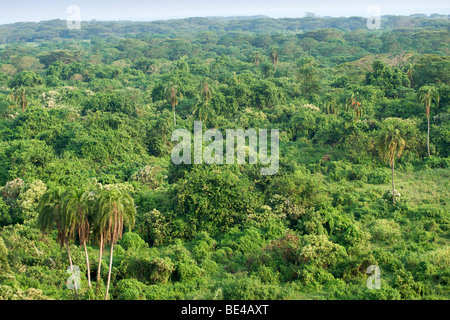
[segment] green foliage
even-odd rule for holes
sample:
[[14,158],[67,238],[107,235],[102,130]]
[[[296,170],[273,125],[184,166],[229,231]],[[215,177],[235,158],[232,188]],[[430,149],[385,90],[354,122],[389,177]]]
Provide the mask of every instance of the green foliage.
[[367,178],[368,183],[377,184],[384,184],[388,182],[390,178],[389,173],[388,173],[384,170],[380,168],[376,168],[370,173],[369,174]]
[[115,296],[117,300],[145,300],[145,293],[144,295],[145,286],[144,284],[135,279],[122,279],[115,286],[113,295]]
[[[449,105],[450,101],[448,27],[447,15],[384,17],[381,31],[367,30],[364,17],[336,18],[307,16],[299,19],[194,18],[151,22],[85,22],[82,29],[72,33],[62,20],[0,26],[0,299],[100,299],[107,298],[128,300],[161,299],[370,299],[446,299],[450,298],[449,225]],[[280,168],[275,176],[261,176],[260,165],[174,165],[170,158],[174,128],[191,130],[195,120],[201,120],[205,129],[280,129]],[[75,292],[66,287],[70,254],[72,264],[80,267],[82,288]],[[367,268],[372,264],[381,268],[381,289],[367,289]]]
[[388,94],[392,94],[396,90],[397,90],[401,87],[408,87],[410,84],[408,77],[398,68],[391,68],[385,63],[381,61],[374,61],[372,65],[373,71],[366,74],[366,84],[372,85],[380,87]]
[[93,95],[85,104],[82,110],[85,114],[89,111],[94,112],[94,113],[98,111],[102,112],[121,113],[125,114],[129,116],[135,116],[137,115],[135,99],[132,98],[131,93],[123,92],[125,93],[120,93],[116,92],[112,93],[108,93],[98,92]]
[[129,277],[134,278],[145,284],[149,284],[166,283],[169,279],[174,270],[174,265],[170,258],[163,259],[156,257],[152,259],[148,258],[143,258],[137,255],[130,255],[123,260],[120,266],[121,272],[125,274]]
[[300,252],[300,260],[304,263],[310,263],[316,266],[321,267],[326,267],[332,264],[337,262],[341,259],[346,255],[345,249],[341,246],[330,241],[329,241],[325,235],[308,235],[304,237],[305,243]]
[[242,175],[226,167],[217,167],[212,170],[207,167],[195,167],[183,181],[179,184],[179,188],[177,192],[178,204],[179,210],[184,213],[184,218],[188,222],[189,234],[193,234],[198,231],[207,231],[215,234],[243,221],[246,215],[251,213],[259,200],[257,194],[249,192],[250,182]]
[[9,264],[8,261],[8,251],[6,247],[2,238],[0,238],[0,274],[4,273],[8,273],[10,270]]
[[131,232],[126,232],[128,233],[124,233],[122,238],[120,242],[120,244],[125,250],[138,251],[146,247],[146,245],[145,241],[140,238],[138,234]]
[[372,236],[375,241],[385,242],[391,245],[398,241],[401,236],[401,230],[399,225],[395,221],[384,219],[380,219],[375,221],[371,227],[370,231]]
[[9,85],[11,88],[26,87],[34,87],[32,86],[42,85],[44,82],[43,78],[32,71],[25,71],[16,75],[10,80]]
[[223,299],[228,300],[278,300],[282,295],[280,288],[275,285],[263,284],[260,280],[243,276],[245,277],[238,277],[229,280],[225,282],[222,288],[223,295]]
[[428,54],[420,57],[414,66],[414,84],[418,87],[428,84],[444,83],[448,85],[450,81],[449,77],[450,65],[450,61],[448,56],[440,56],[432,54]]

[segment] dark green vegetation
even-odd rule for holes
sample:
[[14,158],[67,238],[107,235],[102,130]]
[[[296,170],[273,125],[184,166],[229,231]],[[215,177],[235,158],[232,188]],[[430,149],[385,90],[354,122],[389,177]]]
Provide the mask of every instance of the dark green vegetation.
[[[393,17],[383,18],[381,30],[367,30],[365,18],[307,18],[297,19],[193,19],[148,23],[90,22],[78,30],[67,30],[63,21],[0,26],[0,299],[104,299],[110,278],[110,299],[450,299],[449,137],[450,61],[448,19]],[[176,127],[193,131],[193,120],[203,120],[204,129],[280,129],[280,170],[275,176],[260,176],[260,165],[173,165],[170,160],[171,134]],[[368,290],[366,269],[372,264],[381,267],[381,289]],[[71,279],[69,256],[74,266],[79,266],[82,285],[76,292],[65,287]]]

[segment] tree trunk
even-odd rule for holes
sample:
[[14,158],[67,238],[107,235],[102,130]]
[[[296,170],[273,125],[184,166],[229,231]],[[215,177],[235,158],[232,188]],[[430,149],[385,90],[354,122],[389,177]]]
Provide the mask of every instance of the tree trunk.
[[430,118],[428,115],[427,119],[428,117],[428,124],[427,139],[427,144],[428,154],[429,158],[431,156],[430,151],[429,141],[430,139]]
[[25,96],[25,89],[23,89],[22,96],[22,111],[24,112],[26,107]]
[[393,196],[393,203],[395,206],[395,191],[394,176],[394,159],[392,162],[392,180]]
[[88,284],[89,288],[91,287],[90,270],[90,265],[89,258],[86,245],[86,242],[83,243],[84,247],[86,260],[87,272]]
[[176,127],[176,116],[175,109],[175,105],[172,105],[173,109],[174,119],[174,124]]
[[102,259],[103,243],[103,235],[101,235],[100,244],[99,261],[98,269],[97,274],[97,287],[99,287],[101,276],[100,271],[101,273],[101,263]]
[[111,272],[112,268],[113,254],[113,250],[114,244],[115,243],[111,242],[111,243],[110,262],[108,276],[106,292],[105,296],[105,300],[109,299],[108,298],[109,289],[110,285]]
[[72,273],[72,277],[74,282],[74,287],[77,295],[78,297],[77,284],[74,273],[72,261],[71,257],[70,250],[68,242],[66,244],[67,248],[69,261],[70,265],[70,268]]

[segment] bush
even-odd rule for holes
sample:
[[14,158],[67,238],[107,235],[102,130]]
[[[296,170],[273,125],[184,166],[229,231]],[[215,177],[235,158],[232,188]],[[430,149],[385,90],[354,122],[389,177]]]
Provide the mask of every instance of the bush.
[[396,277],[394,287],[398,290],[401,295],[403,299],[418,299],[423,293],[423,287],[420,283],[416,283],[411,273],[403,269],[401,269],[396,272]]
[[9,85],[11,88],[24,87],[31,87],[44,84],[45,83],[44,78],[32,71],[24,71],[22,72],[17,74],[10,80]]
[[298,272],[298,278],[301,283],[305,286],[313,288],[316,288],[328,282],[332,282],[335,279],[331,273],[324,269],[316,267],[312,265],[304,265]]
[[158,257],[153,259],[140,257],[133,255],[123,259],[119,268],[124,275],[135,278],[141,282],[147,284],[166,283],[174,270],[174,265],[169,257],[164,259]]
[[260,279],[262,283],[267,284],[276,284],[280,282],[281,276],[280,272],[277,271],[269,267],[262,265],[261,265],[255,273],[256,276]]
[[118,300],[145,300],[145,296],[144,291],[146,286],[142,283],[135,279],[121,279],[115,286],[113,292],[114,297]]
[[10,224],[13,222],[12,219],[10,212],[10,208],[0,197],[0,226],[2,226]]
[[100,92],[93,95],[85,104],[82,110],[85,115],[88,110],[94,112],[100,111],[101,112],[116,112],[125,114],[133,117],[137,115],[135,98],[130,98],[128,94],[115,92],[109,93]]
[[370,228],[370,232],[374,240],[384,242],[388,244],[393,244],[399,240],[401,236],[401,229],[399,225],[395,221],[391,220],[383,219],[379,219],[374,222]]
[[175,300],[176,298],[172,285],[168,284],[163,285],[157,284],[153,285],[146,286],[145,291],[145,296],[147,300]]
[[370,173],[369,174],[367,178],[367,182],[373,184],[381,184],[388,183],[390,180],[390,175],[384,170],[380,168],[376,168]]
[[202,261],[202,260],[210,258],[211,254],[212,254],[212,250],[215,244],[215,243],[212,245],[206,241],[202,240],[201,240],[192,248],[192,253],[194,257],[197,261]]
[[251,189],[253,189],[246,177],[241,174],[229,169],[229,166],[207,167],[195,167],[191,172],[185,174],[186,178],[179,184],[177,192],[178,206],[180,212],[184,217],[188,225],[190,236],[193,237],[197,231],[207,231],[212,235],[222,232],[234,225],[241,223],[249,213],[253,212],[254,208],[259,203],[258,194]]
[[346,256],[346,252],[344,248],[340,245],[332,242],[328,240],[327,236],[323,235],[307,235],[303,237],[305,244],[301,249],[299,258],[302,263],[310,263],[314,265],[322,267],[326,267],[334,263],[338,262],[341,258]]
[[170,238],[169,235],[170,229],[168,220],[167,215],[162,213],[156,209],[153,209],[151,212],[147,212],[137,218],[142,221],[140,221],[140,229],[145,239],[149,241],[150,245],[157,246],[161,245]]
[[428,157],[423,160],[423,166],[427,168],[433,168],[431,169],[440,168],[449,168],[450,166],[450,158],[434,157]]
[[236,278],[225,282],[222,288],[224,300],[274,300],[281,299],[282,297],[281,287],[271,284],[273,285],[264,284],[258,279],[246,277],[241,278]]
[[118,243],[126,250],[130,250],[137,251],[141,249],[143,249],[147,247],[147,245],[144,240],[141,239],[138,234],[131,232],[128,232],[124,233],[122,238],[120,242]]
[[178,262],[176,265],[175,278],[178,280],[182,282],[187,281],[187,282],[195,280],[200,277],[202,276],[203,270],[199,267],[197,265],[194,261],[181,261],[183,262]]
[[3,273],[8,273],[10,270],[7,257],[8,255],[8,251],[6,247],[2,238],[0,238],[0,274]]

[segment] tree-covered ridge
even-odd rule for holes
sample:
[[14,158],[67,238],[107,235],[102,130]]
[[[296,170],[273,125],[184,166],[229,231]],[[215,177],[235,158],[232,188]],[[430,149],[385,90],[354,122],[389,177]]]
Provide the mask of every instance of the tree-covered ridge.
[[[0,26],[0,67],[0,299],[105,299],[115,299],[449,299],[449,289],[449,100],[450,70],[448,20],[434,18],[385,16],[380,30],[367,30],[364,18],[239,19],[199,18],[161,22],[91,22],[78,31],[65,29],[65,21]],[[195,120],[201,120],[205,129],[280,129],[280,169],[275,176],[260,176],[260,165],[174,165],[170,159],[172,131],[181,127],[191,132]],[[368,290],[366,270],[371,264],[381,267],[381,290]],[[66,287],[66,280],[75,276],[66,269],[79,266],[82,285],[76,292]],[[123,227],[125,219],[134,228]]]
[[[82,21],[82,28],[74,30],[67,29],[67,20],[53,20],[38,22],[24,22],[0,25],[0,44],[35,42],[39,43],[47,41],[72,39],[89,40],[94,37],[106,38],[113,37],[131,37],[150,34],[157,38],[170,36],[175,37],[191,33],[202,33],[205,37],[241,34],[292,34],[310,32],[320,29],[334,29],[335,32],[361,30],[367,29],[367,18],[354,16],[349,18],[343,17],[327,17],[309,16],[302,18],[272,18],[264,16],[256,16],[252,17],[196,17],[184,19],[163,20],[144,22],[122,21]],[[383,29],[388,30],[400,29],[408,32],[413,29],[440,29],[444,31],[448,28],[448,15],[433,14],[428,17],[426,15],[396,16],[391,15],[381,16],[381,22]]]

